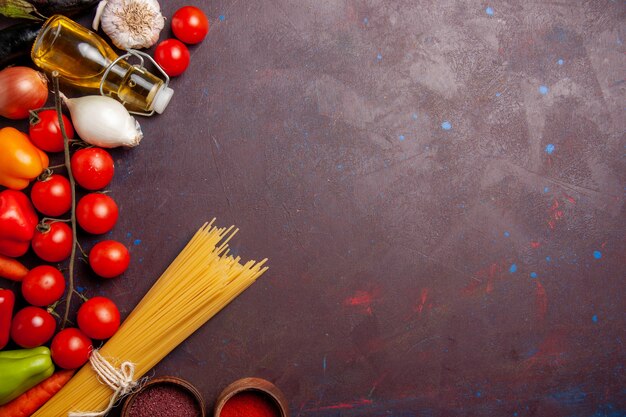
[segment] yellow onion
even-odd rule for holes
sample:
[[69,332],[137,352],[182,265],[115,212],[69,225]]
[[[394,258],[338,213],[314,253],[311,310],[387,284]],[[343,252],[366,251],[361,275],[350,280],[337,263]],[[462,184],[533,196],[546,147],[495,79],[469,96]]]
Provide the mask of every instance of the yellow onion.
[[44,74],[27,67],[10,67],[0,71],[0,116],[12,119],[23,119],[29,117],[29,110],[37,109],[43,106],[48,98],[47,80]]

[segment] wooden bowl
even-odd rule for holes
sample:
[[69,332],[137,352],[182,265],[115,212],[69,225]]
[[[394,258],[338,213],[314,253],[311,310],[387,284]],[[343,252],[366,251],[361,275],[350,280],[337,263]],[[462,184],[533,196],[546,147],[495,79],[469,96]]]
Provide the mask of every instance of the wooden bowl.
[[206,417],[205,405],[201,394],[192,384],[185,380],[171,376],[163,376],[161,377],[157,377],[152,379],[141,387],[138,391],[127,397],[121,412],[121,417],[130,417],[130,412],[133,401],[147,389],[158,385],[173,385],[185,392],[191,395],[194,399],[200,410],[200,417]]
[[249,391],[259,392],[264,394],[275,403],[277,409],[280,413],[280,417],[289,417],[289,412],[288,403],[282,392],[272,383],[263,379],[250,377],[238,380],[229,385],[222,391],[217,400],[214,410],[214,417],[219,417],[222,410],[227,401],[231,399],[236,394]]

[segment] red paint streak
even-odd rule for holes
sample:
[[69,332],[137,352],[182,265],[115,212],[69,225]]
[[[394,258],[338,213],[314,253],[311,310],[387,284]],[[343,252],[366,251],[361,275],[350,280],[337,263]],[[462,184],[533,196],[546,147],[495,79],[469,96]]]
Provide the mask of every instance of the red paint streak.
[[491,263],[488,267],[479,270],[473,274],[472,279],[468,285],[463,290],[465,294],[471,295],[480,287],[485,283],[484,291],[488,294],[494,291],[496,280],[501,279],[507,263],[505,261]]
[[313,409],[310,409],[310,411],[323,410],[328,410],[347,409],[351,409],[359,407],[366,406],[373,404],[373,401],[369,399],[361,399],[354,402],[348,403],[342,403],[326,406],[321,407]]
[[546,316],[548,308],[548,301],[547,294],[544,288],[539,281],[537,281],[536,294],[536,299],[537,315],[540,320],[544,320]]
[[355,294],[351,297],[349,297],[344,300],[344,305],[357,306],[370,305],[374,299],[373,295],[366,291],[361,290],[357,290]]
[[372,315],[372,305],[377,298],[377,294],[373,291],[369,292],[364,290],[357,290],[352,296],[345,299],[343,303],[344,305],[352,307],[358,307],[368,315]]
[[563,218],[564,214],[563,210],[559,209],[560,205],[558,200],[555,198],[549,210],[550,216],[549,215],[548,226],[552,229],[556,228],[555,227],[557,222],[558,222]]
[[570,203],[575,204],[576,204],[576,200],[572,197],[564,193],[563,194],[564,196]]
[[427,288],[423,288],[421,291],[420,298],[420,302],[416,308],[416,311],[421,315],[428,297],[429,290]]
[[531,248],[536,249],[540,247],[541,245],[542,244],[538,241],[531,241],[530,244]]
[[540,345],[536,354],[526,360],[526,365],[530,367],[534,365],[559,367],[564,361],[563,356],[567,345],[566,334],[562,331],[558,331],[548,335]]

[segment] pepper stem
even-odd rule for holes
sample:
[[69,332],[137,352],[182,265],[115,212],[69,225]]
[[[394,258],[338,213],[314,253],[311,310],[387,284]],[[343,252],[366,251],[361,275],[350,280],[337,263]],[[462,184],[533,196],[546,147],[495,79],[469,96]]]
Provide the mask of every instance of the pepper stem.
[[70,159],[71,161],[69,147],[70,141],[67,135],[62,115],[61,93],[59,86],[59,75],[57,71],[52,72],[55,107],[64,144],[64,162],[71,188],[71,217],[72,239],[72,247],[69,264],[68,283],[69,283],[68,294],[65,304],[65,310],[61,326],[62,330],[67,325],[71,305],[72,297],[74,294],[74,267],[76,255],[76,249],[78,244],[77,237],[76,214],[76,190],[75,181],[72,173]]

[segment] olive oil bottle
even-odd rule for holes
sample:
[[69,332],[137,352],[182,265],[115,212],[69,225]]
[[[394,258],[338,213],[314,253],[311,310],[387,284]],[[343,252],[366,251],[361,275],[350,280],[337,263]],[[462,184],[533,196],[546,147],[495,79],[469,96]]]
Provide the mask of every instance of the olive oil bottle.
[[31,58],[37,66],[50,73],[56,71],[64,82],[78,87],[92,94],[104,93],[122,102],[130,111],[163,113],[174,91],[164,81],[147,71],[143,66],[133,65],[118,56],[110,46],[98,35],[68,18],[61,15],[54,15],[46,21],[33,44]]

